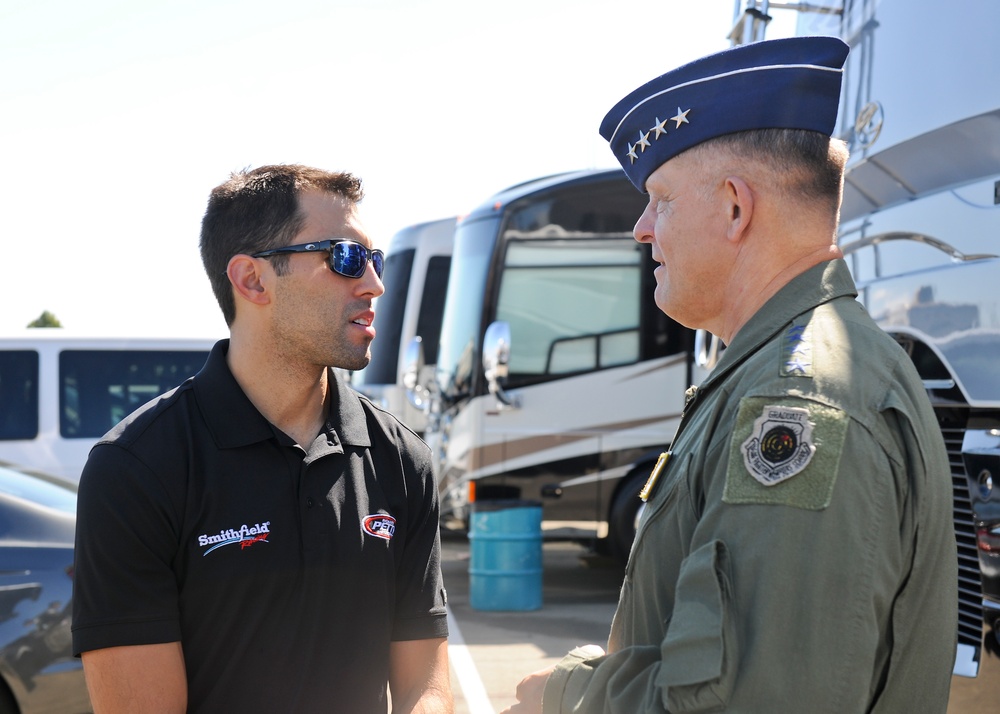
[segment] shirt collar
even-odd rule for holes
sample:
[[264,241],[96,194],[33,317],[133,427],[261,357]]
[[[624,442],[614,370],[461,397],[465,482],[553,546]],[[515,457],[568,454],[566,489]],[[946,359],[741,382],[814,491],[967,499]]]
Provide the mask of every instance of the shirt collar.
[[[203,417],[219,448],[236,448],[267,440],[274,436],[272,426],[247,397],[230,371],[226,359],[230,340],[224,339],[214,345],[204,366],[193,380],[195,397]],[[337,429],[336,433],[343,444],[366,447],[371,446],[365,413],[359,395],[332,369],[328,371],[331,391],[331,403],[328,423]]]
[[365,447],[370,447],[371,443],[365,410],[362,405],[361,396],[338,374],[337,370],[330,369],[328,382],[331,390],[331,402],[329,420],[330,424],[337,428],[341,441],[346,445]]

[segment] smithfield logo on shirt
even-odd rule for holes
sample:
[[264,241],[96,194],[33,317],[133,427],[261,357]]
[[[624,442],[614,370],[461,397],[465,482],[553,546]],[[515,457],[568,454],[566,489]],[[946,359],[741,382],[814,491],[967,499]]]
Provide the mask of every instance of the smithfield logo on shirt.
[[372,536],[386,540],[390,540],[394,534],[395,528],[395,518],[389,515],[379,513],[366,516],[363,520],[363,528],[366,533]]
[[233,528],[222,530],[217,534],[210,535],[204,534],[198,536],[199,547],[211,546],[203,553],[203,557],[215,550],[224,546],[239,544],[241,550],[261,542],[268,542],[270,520],[251,526],[244,524],[237,529]]

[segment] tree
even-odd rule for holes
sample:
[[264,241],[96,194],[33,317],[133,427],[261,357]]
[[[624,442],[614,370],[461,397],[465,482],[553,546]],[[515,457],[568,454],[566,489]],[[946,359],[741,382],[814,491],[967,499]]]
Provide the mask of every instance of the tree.
[[62,325],[59,320],[50,311],[44,310],[39,317],[27,325],[28,328],[49,328],[54,327],[58,328],[63,326]]

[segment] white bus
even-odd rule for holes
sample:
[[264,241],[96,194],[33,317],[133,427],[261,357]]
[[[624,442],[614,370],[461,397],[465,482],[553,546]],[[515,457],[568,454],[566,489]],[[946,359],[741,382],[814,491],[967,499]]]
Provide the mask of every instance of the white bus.
[[215,340],[207,339],[100,337],[79,336],[58,328],[34,328],[15,335],[0,336],[0,460],[77,483],[91,446],[124,417],[149,400],[178,385],[201,369]]
[[423,396],[415,395],[409,399],[404,385],[407,369],[415,370],[419,358],[424,372],[409,379],[428,382],[436,362],[445,295],[447,289],[456,219],[452,217],[415,225],[402,229],[393,236],[387,248],[383,278],[385,293],[377,299],[375,307],[377,336],[371,346],[371,360],[367,367],[350,375],[352,386],[395,415],[417,433],[423,433],[426,426],[426,413]]

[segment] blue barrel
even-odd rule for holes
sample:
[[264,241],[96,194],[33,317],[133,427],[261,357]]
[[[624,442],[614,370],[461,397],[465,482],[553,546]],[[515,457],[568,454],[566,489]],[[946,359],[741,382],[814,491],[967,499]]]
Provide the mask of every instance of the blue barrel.
[[516,500],[487,500],[473,503],[470,527],[470,604],[473,609],[499,611],[522,611],[539,609],[542,605],[542,538],[541,533],[542,507],[539,502]]

